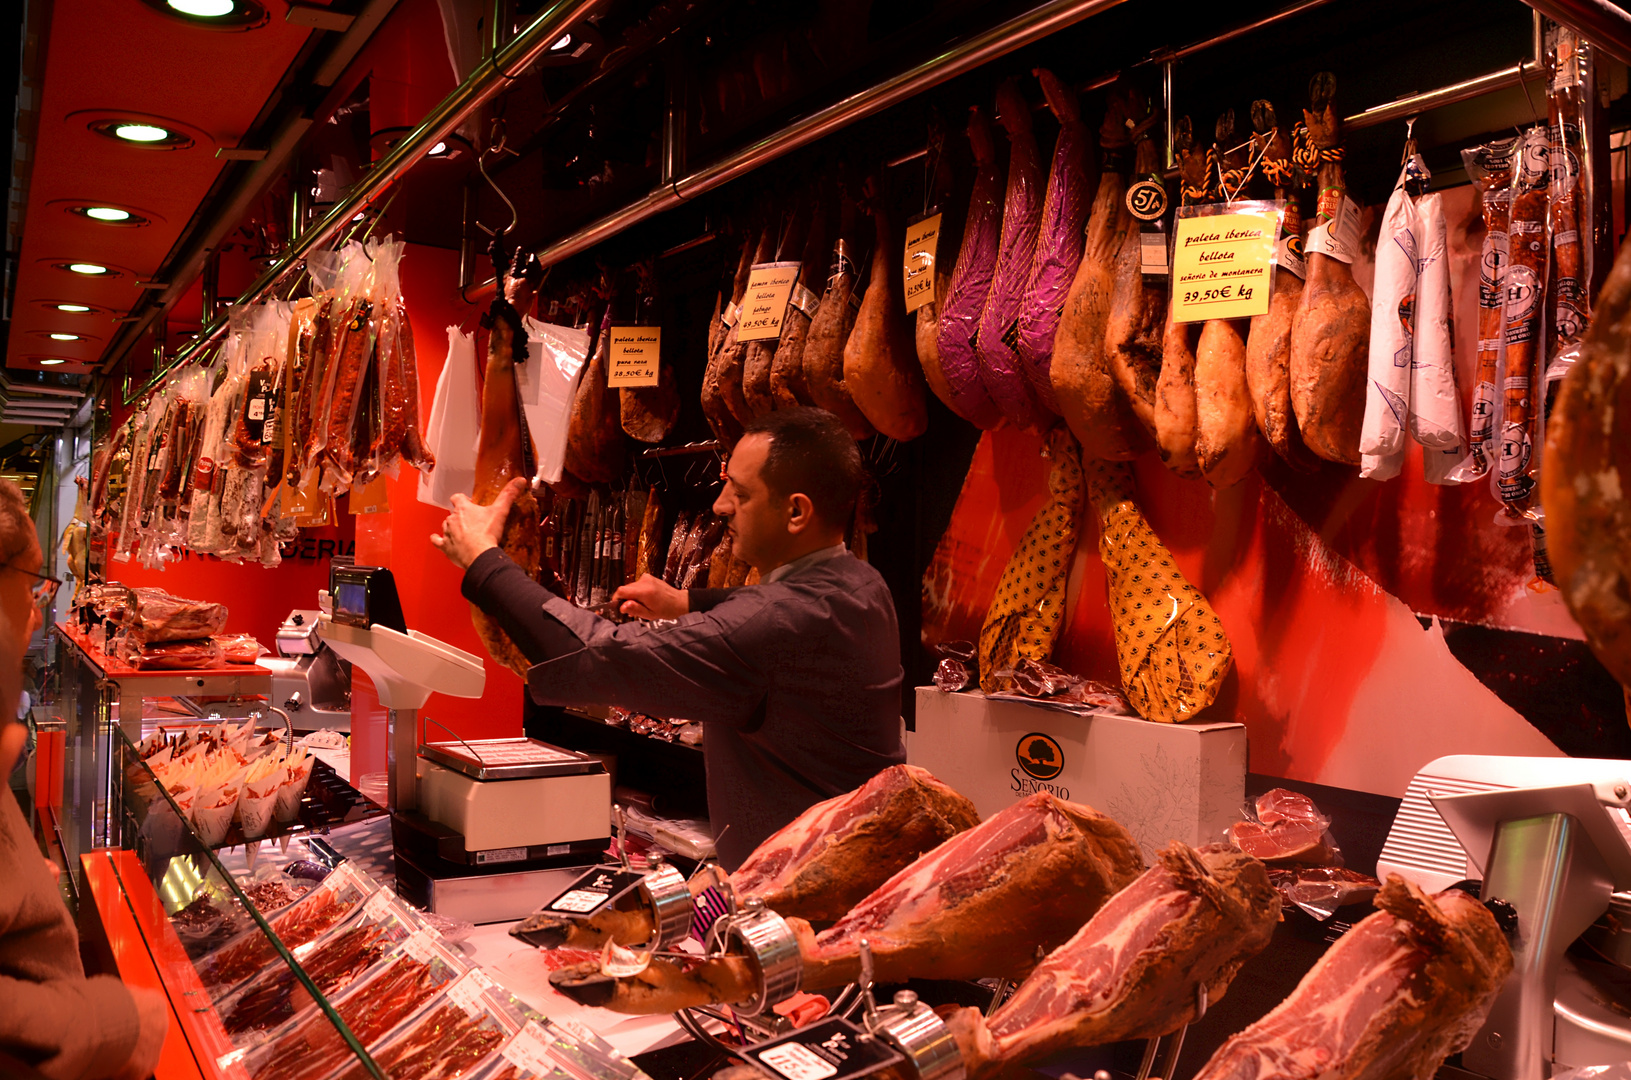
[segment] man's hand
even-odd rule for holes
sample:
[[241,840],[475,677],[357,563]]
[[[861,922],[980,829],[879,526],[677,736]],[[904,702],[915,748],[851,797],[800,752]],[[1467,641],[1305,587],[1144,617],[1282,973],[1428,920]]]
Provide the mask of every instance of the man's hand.
[[675,588],[648,573],[633,582],[620,586],[613,595],[612,600],[622,614],[642,619],[675,619],[689,612],[689,596],[687,591]]
[[141,987],[128,987],[135,1004],[139,1023],[137,1041],[125,1066],[117,1076],[117,1080],[145,1080],[152,1075],[161,1053],[169,1027],[170,1013],[166,996],[162,991]]
[[441,535],[430,536],[430,541],[462,571],[486,550],[498,546],[509,511],[515,499],[527,489],[527,480],[517,477],[503,489],[490,506],[480,506],[461,494],[452,496],[453,511],[444,521]]

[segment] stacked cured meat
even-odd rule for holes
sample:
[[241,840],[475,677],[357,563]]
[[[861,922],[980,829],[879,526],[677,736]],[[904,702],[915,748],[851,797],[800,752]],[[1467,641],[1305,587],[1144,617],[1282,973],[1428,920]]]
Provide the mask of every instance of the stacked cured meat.
[[221,635],[229,613],[223,604],[178,598],[159,588],[140,587],[127,590],[117,609],[118,631],[108,644],[108,651],[138,670],[170,669],[185,670],[212,668],[225,663],[255,663],[261,647],[250,635]]

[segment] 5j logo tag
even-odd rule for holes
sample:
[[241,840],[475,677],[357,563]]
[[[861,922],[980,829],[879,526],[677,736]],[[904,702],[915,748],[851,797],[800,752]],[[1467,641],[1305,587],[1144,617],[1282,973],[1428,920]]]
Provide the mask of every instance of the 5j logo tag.
[[1508,268],[1505,281],[1504,318],[1507,328],[1506,340],[1509,345],[1526,341],[1533,337],[1535,328],[1531,317],[1539,300],[1540,293],[1536,272],[1529,266],[1515,265]]

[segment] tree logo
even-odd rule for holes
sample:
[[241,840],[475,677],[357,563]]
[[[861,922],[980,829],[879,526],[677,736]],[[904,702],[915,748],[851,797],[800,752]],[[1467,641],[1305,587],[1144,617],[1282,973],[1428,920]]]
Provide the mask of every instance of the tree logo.
[[1037,780],[1046,781],[1052,780],[1062,772],[1064,765],[1062,749],[1057,741],[1045,734],[1032,732],[1022,736],[1016,747],[1016,760],[1025,773]]

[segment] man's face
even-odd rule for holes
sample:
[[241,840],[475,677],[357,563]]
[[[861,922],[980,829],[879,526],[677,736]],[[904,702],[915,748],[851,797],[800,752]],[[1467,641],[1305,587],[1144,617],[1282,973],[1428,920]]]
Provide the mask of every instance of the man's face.
[[788,523],[791,513],[789,500],[772,492],[763,479],[762,472],[770,447],[770,437],[754,432],[743,437],[730,454],[724,487],[713,507],[714,512],[728,520],[736,557],[759,569],[780,564],[779,554],[789,542]]

